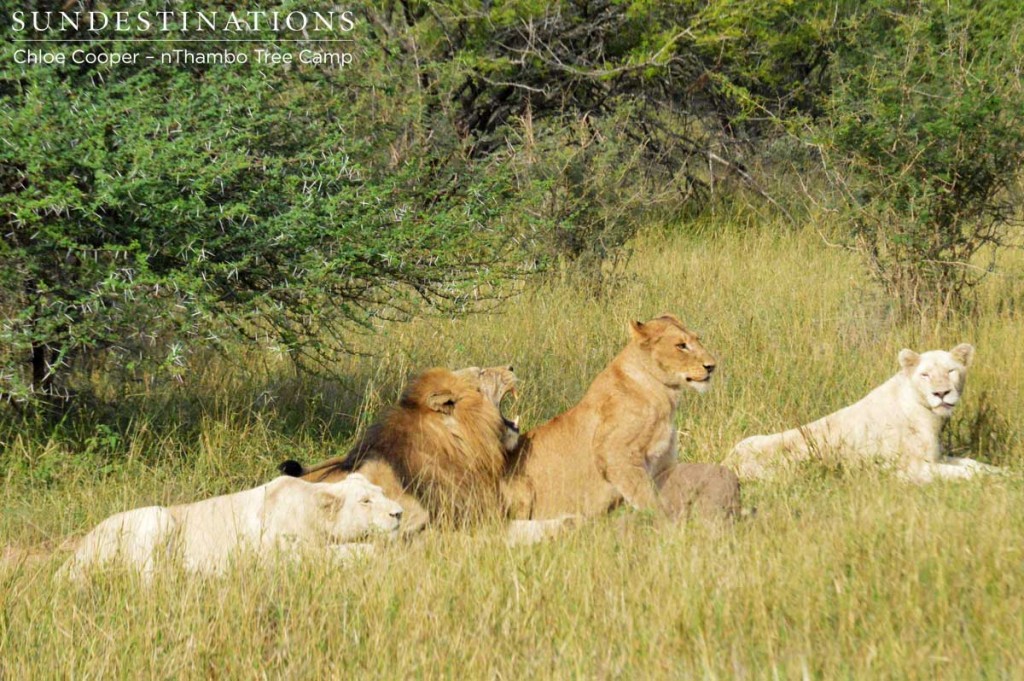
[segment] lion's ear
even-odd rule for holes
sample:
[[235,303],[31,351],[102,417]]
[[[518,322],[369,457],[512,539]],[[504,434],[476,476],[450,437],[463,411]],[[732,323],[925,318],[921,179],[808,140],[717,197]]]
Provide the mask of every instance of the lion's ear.
[[950,352],[954,359],[960,363],[965,367],[969,367],[973,359],[975,350],[972,344],[962,343],[952,349]]
[[630,329],[631,335],[634,340],[643,340],[647,338],[647,335],[645,325],[641,322],[636,320],[630,321]]
[[426,399],[426,403],[429,408],[434,411],[446,414],[450,414],[454,411],[457,401],[456,395],[450,391],[440,391],[432,394]]
[[683,324],[679,317],[671,313],[666,313],[659,314],[658,319],[664,320],[668,320],[680,326],[683,326]]
[[904,348],[899,352],[898,359],[900,365],[903,370],[909,374],[918,364],[920,360],[920,355],[916,352],[912,350]]
[[318,507],[323,511],[325,516],[329,518],[335,517],[345,505],[346,499],[345,494],[339,495],[326,490],[321,490],[316,493],[315,499]]

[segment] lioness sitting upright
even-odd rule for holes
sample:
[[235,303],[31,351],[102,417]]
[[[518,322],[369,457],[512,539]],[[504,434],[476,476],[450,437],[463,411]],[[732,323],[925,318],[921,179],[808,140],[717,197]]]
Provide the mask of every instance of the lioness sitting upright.
[[661,509],[655,481],[676,464],[677,435],[673,417],[686,387],[703,393],[708,387],[717,362],[694,333],[687,330],[676,316],[666,314],[645,323],[631,322],[631,341],[596,378],[578,405],[523,436],[506,489],[512,514],[520,518],[549,519],[569,514],[598,515],[623,501],[638,509]]
[[974,347],[964,342],[949,351],[935,350],[920,354],[908,349],[902,349],[897,357],[900,367],[897,373],[858,402],[804,426],[771,435],[750,437],[737,444],[724,463],[735,469],[742,479],[768,478],[779,467],[810,458],[817,451],[850,460],[877,458],[891,461],[899,467],[901,476],[914,482],[925,483],[937,478],[968,478],[981,471],[993,472],[999,469],[965,458],[942,457],[940,448],[939,434],[959,401],[965,385],[966,374],[974,355]]

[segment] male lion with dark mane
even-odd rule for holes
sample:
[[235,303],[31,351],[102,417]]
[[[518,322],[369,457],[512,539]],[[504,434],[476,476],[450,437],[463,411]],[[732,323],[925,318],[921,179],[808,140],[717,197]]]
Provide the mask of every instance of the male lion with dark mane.
[[[674,476],[677,459],[677,433],[673,420],[686,387],[701,393],[708,389],[717,362],[694,333],[686,329],[676,316],[665,314],[645,323],[635,321],[630,324],[632,340],[596,378],[579,404],[523,436],[507,487],[512,516],[517,518],[552,519],[571,514],[587,516],[600,515],[623,501],[636,509],[659,509],[673,516],[681,516],[708,487],[700,480],[686,481],[691,471],[681,470]],[[657,489],[671,479],[666,491],[681,496],[664,504]],[[738,502],[738,484],[731,472],[721,479],[735,486],[735,498]],[[725,514],[730,516],[734,498],[724,494]]]
[[332,459],[308,468],[294,461],[285,461],[279,468],[283,473],[315,482],[339,480],[356,470],[384,489],[386,495],[400,503],[405,511],[401,531],[405,534],[416,532],[431,520],[458,524],[502,515],[500,482],[506,470],[508,450],[516,446],[519,434],[515,422],[506,420],[500,412],[500,402],[506,394],[514,390],[516,380],[512,366],[481,369],[474,367],[458,371],[436,368],[421,373],[408,384],[397,405],[389,408],[344,457]]

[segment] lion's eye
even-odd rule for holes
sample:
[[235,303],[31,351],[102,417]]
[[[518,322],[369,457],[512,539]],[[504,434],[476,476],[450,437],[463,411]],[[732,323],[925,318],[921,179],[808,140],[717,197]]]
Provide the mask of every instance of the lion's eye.
[[929,379],[930,377],[931,376],[927,373],[923,373],[922,372],[921,377],[925,379]]
[[364,505],[370,505],[371,501],[372,500],[368,497],[364,497],[366,498],[361,499],[360,503]]
[[689,348],[688,344],[685,342],[683,342],[676,345],[677,348],[684,351],[688,350]]

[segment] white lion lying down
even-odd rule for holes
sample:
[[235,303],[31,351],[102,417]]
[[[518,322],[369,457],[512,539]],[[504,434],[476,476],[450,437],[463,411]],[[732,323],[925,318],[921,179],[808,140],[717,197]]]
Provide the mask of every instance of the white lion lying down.
[[64,575],[77,579],[90,569],[118,563],[138,569],[148,579],[162,562],[177,561],[189,572],[218,573],[224,571],[236,551],[250,551],[262,560],[278,551],[296,556],[305,551],[324,550],[326,557],[344,557],[365,549],[366,545],[349,543],[375,533],[396,536],[402,512],[398,503],[387,498],[380,488],[370,483],[362,475],[354,474],[337,483],[312,483],[292,477],[280,477],[263,486],[190,504],[168,507],[146,507],[117,514],[103,521],[80,541],[75,553],[61,570]]
[[940,450],[939,433],[960,399],[965,383],[966,373],[975,353],[972,345],[961,344],[949,351],[936,350],[920,354],[904,348],[898,355],[900,370],[891,378],[854,404],[804,426],[772,435],[750,437],[737,444],[724,463],[734,469],[741,479],[767,478],[780,466],[808,459],[817,453],[833,454],[847,460],[875,458],[891,461],[899,468],[901,477],[914,482],[926,483],[938,478],[965,479],[979,472],[999,472],[996,468],[965,458],[942,457]]

